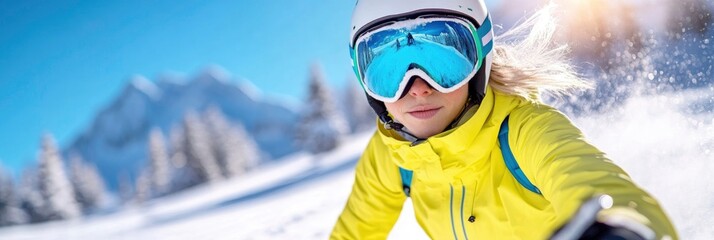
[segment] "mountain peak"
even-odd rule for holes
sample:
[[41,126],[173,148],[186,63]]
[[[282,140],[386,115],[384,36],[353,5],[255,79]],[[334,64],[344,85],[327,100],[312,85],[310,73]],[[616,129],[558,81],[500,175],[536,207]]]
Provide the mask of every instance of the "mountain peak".
[[117,190],[122,173],[131,178],[138,175],[147,160],[147,137],[150,130],[157,127],[165,131],[181,125],[184,117],[189,110],[203,111],[209,106],[215,105],[223,111],[229,121],[243,125],[269,159],[277,158],[298,150],[292,145],[291,138],[297,115],[291,110],[283,105],[275,103],[270,99],[254,97],[259,92],[246,81],[233,80],[227,72],[219,67],[210,67],[195,75],[187,82],[177,77],[175,83],[165,79],[155,82],[139,75],[129,78],[123,92],[106,108],[96,116],[90,128],[85,132],[69,147],[67,151],[76,151],[86,159],[95,163],[111,189]]
[[196,81],[201,82],[218,82],[222,83],[229,82],[229,81],[231,77],[229,73],[223,68],[219,66],[215,65],[214,65],[206,67],[202,72],[201,70],[201,72],[196,79]]
[[144,94],[148,96],[153,99],[158,99],[161,95],[161,90],[152,82],[144,77],[140,75],[135,75],[130,78],[130,84],[128,84],[126,91],[136,91]]

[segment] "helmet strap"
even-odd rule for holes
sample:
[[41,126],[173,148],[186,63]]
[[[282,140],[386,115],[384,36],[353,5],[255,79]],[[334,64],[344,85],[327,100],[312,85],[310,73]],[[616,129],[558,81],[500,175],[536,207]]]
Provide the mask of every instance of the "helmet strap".
[[390,129],[397,131],[403,136],[413,143],[416,142],[422,141],[424,140],[419,138],[405,130],[404,125],[400,123],[394,121],[388,114],[389,114],[384,103],[366,94],[367,99],[370,106],[375,112],[380,120],[384,124],[384,128],[389,130]]

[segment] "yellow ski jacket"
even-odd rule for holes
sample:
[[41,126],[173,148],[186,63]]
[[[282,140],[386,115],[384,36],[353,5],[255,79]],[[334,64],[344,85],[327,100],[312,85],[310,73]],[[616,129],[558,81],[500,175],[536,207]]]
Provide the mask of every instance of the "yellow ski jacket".
[[[385,239],[399,216],[406,199],[398,167],[414,171],[410,195],[418,223],[432,239],[546,239],[575,213],[582,202],[598,194],[608,194],[614,198],[613,208],[601,212],[599,218],[624,218],[635,221],[655,232],[657,240],[667,235],[675,239],[677,235],[670,221],[655,199],[633,183],[627,174],[600,151],[585,140],[582,133],[559,111],[543,104],[496,92],[488,88],[486,96],[473,116],[455,128],[432,137],[414,146],[393,131],[379,127],[356,166],[356,175],[351,194],[331,234],[331,239]],[[498,134],[501,123],[509,115],[509,141],[512,152],[528,179],[541,190],[542,195],[531,192],[522,186],[507,169],[498,144]],[[476,217],[474,222],[468,222],[470,216]]]

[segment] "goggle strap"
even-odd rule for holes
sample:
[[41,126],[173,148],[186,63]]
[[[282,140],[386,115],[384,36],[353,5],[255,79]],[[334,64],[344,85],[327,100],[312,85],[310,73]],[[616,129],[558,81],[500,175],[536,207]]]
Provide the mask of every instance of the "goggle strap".
[[[492,29],[492,25],[491,20],[489,15],[487,15],[485,19],[483,24],[477,29],[478,36],[482,39],[488,35],[491,31]],[[493,47],[493,40],[494,39],[490,38],[488,43],[486,43],[483,47],[484,52],[484,56],[489,54]]]
[[484,53],[484,55],[488,55],[492,49],[493,47],[493,41],[491,41],[485,45],[483,49]]
[[491,21],[489,16],[487,15],[484,21],[484,22],[477,30],[479,37],[483,38],[484,37],[491,31],[492,27]]

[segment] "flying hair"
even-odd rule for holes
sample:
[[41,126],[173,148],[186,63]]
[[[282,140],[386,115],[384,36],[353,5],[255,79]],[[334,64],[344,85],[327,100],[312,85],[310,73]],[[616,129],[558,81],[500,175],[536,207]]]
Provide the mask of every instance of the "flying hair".
[[495,90],[506,94],[519,96],[529,100],[541,102],[540,95],[544,93],[557,97],[569,96],[576,90],[592,88],[592,84],[586,81],[577,74],[573,66],[566,57],[569,51],[569,46],[565,44],[554,44],[553,38],[556,27],[556,21],[552,14],[556,6],[551,3],[540,9],[527,19],[494,39],[494,51],[489,82],[490,86]]

